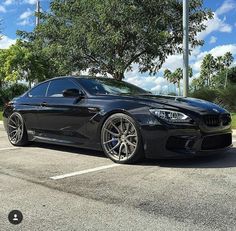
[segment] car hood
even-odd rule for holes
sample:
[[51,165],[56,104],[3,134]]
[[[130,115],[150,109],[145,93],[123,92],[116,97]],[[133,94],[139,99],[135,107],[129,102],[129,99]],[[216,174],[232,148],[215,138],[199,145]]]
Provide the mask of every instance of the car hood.
[[194,98],[184,97],[165,96],[161,96],[150,95],[146,96],[135,97],[137,101],[137,98],[144,103],[150,105],[148,106],[156,107],[161,106],[173,108],[173,107],[182,110],[194,112],[200,114],[213,114],[224,113],[228,113],[226,110],[219,106],[213,103],[203,100]]

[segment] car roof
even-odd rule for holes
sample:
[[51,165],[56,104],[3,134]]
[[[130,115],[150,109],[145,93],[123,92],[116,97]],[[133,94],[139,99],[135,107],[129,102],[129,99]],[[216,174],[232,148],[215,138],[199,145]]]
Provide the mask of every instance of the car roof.
[[62,76],[54,77],[50,79],[47,80],[51,81],[49,80],[60,79],[70,78],[83,79],[101,79],[99,78],[103,79],[105,78],[106,79],[112,79],[114,78],[110,78],[103,76],[98,76],[100,77],[94,76],[85,75],[81,75],[79,76]]
[[[69,78],[78,79],[105,79],[109,77],[102,76],[98,77],[94,76],[82,75],[79,76],[59,76],[44,80],[45,81],[40,82],[37,84],[33,86],[33,88],[44,83],[49,82],[54,80],[63,79]],[[115,80],[113,78],[109,78],[111,81],[112,79]]]

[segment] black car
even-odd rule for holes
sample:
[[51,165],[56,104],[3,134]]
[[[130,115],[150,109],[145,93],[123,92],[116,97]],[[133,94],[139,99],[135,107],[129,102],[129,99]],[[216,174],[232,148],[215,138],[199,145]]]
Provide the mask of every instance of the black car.
[[3,114],[4,120],[4,125],[11,143],[17,146],[25,145],[30,141],[42,142],[73,146],[104,151],[106,155],[114,161],[120,163],[130,163],[138,161],[144,157],[151,158],[162,158],[189,157],[214,153],[225,150],[232,146],[231,121],[230,114],[218,105],[202,100],[191,98],[163,96],[154,95],[138,87],[128,83],[108,78],[82,77],[59,77],[48,80],[39,84],[19,97],[14,99],[6,106]]

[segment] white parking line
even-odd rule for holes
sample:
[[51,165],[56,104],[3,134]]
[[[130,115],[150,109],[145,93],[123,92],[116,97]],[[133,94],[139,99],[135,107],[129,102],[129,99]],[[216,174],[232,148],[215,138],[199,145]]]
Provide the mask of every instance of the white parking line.
[[19,147],[9,147],[7,148],[0,148],[0,151],[9,150],[13,150],[21,148]]
[[116,167],[120,165],[118,164],[110,164],[112,165],[107,165],[99,167],[89,169],[85,170],[83,170],[79,171],[66,174],[50,177],[50,179],[56,180],[65,178],[74,176],[79,175],[80,175],[84,174],[98,171],[106,169]]

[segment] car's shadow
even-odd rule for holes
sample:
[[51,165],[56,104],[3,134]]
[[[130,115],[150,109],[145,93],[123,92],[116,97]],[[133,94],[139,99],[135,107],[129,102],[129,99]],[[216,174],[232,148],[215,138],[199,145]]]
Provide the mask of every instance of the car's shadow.
[[[158,166],[162,167],[183,168],[225,168],[236,167],[236,148],[233,148],[228,151],[223,153],[208,155],[210,156],[201,156],[192,158],[182,159],[169,159],[161,160],[145,159],[145,160],[141,162],[136,164],[136,165],[143,166]],[[80,155],[93,156],[103,158],[107,158],[103,152],[99,151],[92,150],[72,147],[67,146],[63,146],[51,144],[41,143],[33,143],[29,146],[34,147],[39,147],[47,149],[55,150],[63,152],[67,152]]]
[[54,150],[62,152],[66,152],[80,155],[93,156],[104,158],[106,158],[105,154],[101,151],[94,150],[81,148],[68,146],[64,146],[60,145],[52,144],[32,142],[30,145],[30,147],[37,147],[47,149]]
[[139,164],[147,166],[153,166],[157,165],[161,167],[182,168],[227,168],[236,167],[236,148],[233,148],[228,151],[223,153],[219,153],[206,156],[201,156],[192,158],[182,159],[175,159],[155,160],[146,160],[142,163]]

